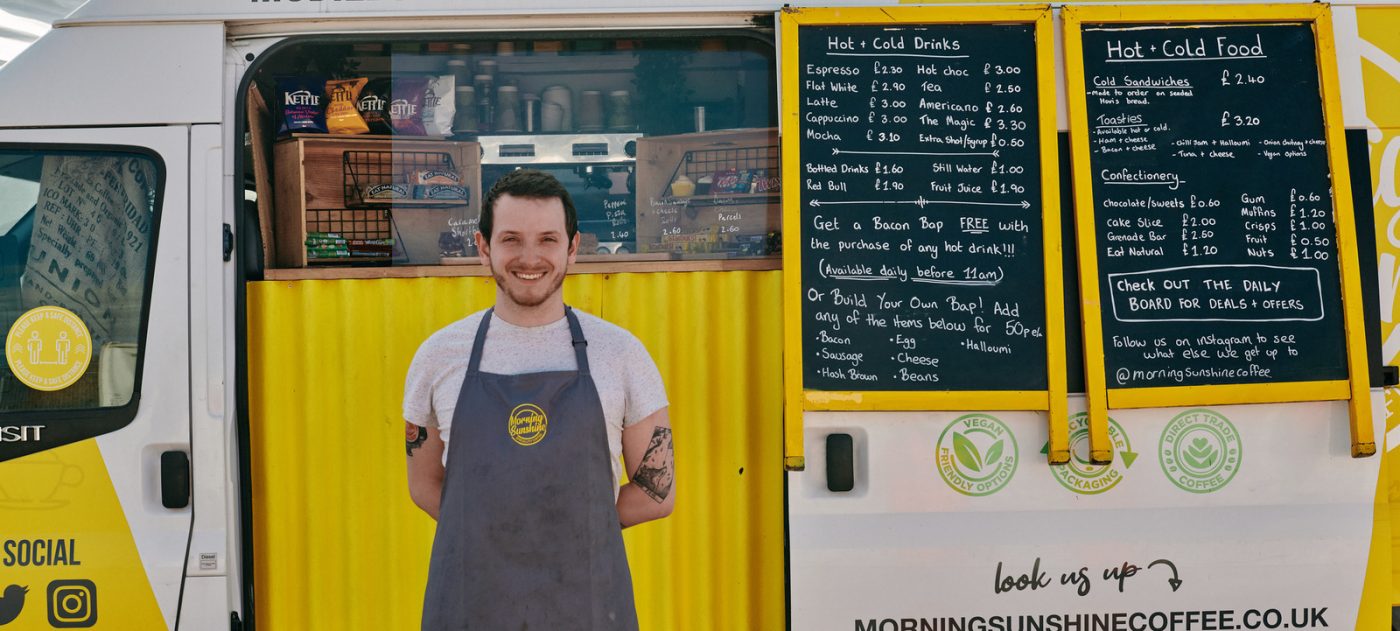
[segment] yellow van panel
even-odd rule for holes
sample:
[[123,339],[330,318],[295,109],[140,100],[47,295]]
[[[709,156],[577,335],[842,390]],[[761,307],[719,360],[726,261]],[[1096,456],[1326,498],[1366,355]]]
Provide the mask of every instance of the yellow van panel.
[[[1400,10],[1393,7],[1357,7],[1357,33],[1362,41],[1360,51],[1366,118],[1374,128],[1369,131],[1375,225],[1377,238],[1380,290],[1381,335],[1383,340],[1382,362],[1388,365],[1397,365],[1396,351],[1400,333],[1396,326],[1397,294],[1396,280],[1400,277],[1400,236],[1394,224],[1400,214],[1400,168],[1396,163],[1400,152]],[[1366,583],[1369,592],[1378,581],[1385,584],[1385,595],[1391,604],[1400,604],[1400,568],[1393,560],[1400,552],[1400,529],[1391,528],[1390,546],[1381,548],[1381,553],[1389,553],[1389,564],[1382,564],[1375,551]],[[1378,514],[1384,512],[1387,526],[1400,516],[1400,466],[1396,466],[1394,455],[1384,451],[1380,501],[1388,501],[1389,507],[1378,506]],[[1395,428],[1400,419],[1395,413],[1398,404],[1395,390],[1390,388],[1386,394],[1387,430]],[[1389,572],[1381,572],[1381,565],[1388,565]]]
[[[248,290],[248,339],[256,615],[259,629],[418,629],[434,523],[413,505],[406,491],[402,406],[403,378],[416,348],[432,332],[493,302],[494,287],[488,278],[427,278],[250,283]],[[669,519],[628,529],[625,535],[642,629],[780,629],[785,627],[784,512],[782,457],[780,272],[696,272],[692,273],[580,275],[567,277],[565,295],[570,304],[628,328],[648,347],[666,383],[676,446],[678,504]]]

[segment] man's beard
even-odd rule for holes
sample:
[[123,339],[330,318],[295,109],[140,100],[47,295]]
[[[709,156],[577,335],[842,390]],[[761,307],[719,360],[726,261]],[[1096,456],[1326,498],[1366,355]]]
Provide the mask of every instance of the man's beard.
[[555,295],[561,290],[565,274],[557,274],[552,287],[547,291],[541,293],[536,299],[521,295],[507,282],[509,278],[507,273],[497,269],[493,263],[492,274],[498,288],[500,288],[512,302],[521,307],[528,308],[538,307]]

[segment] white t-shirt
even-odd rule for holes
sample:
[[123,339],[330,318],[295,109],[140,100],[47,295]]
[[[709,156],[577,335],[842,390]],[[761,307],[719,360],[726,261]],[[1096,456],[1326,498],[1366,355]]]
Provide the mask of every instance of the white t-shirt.
[[[635,424],[668,405],[660,373],[643,344],[627,330],[575,309],[586,340],[590,370],[603,407],[615,486],[621,475],[622,428]],[[403,410],[405,420],[416,425],[437,428],[445,445],[442,464],[446,466],[453,416],[483,312],[474,313],[434,333],[419,348],[407,372]],[[567,318],[537,327],[517,327],[493,315],[480,367],[481,372],[509,375],[577,369]]]

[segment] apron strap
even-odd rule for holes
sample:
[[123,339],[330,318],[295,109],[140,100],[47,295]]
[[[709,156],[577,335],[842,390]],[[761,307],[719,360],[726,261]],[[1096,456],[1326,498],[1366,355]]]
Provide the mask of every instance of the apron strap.
[[484,315],[477,331],[469,361],[467,372],[468,375],[474,376],[478,374],[484,345],[487,333],[494,309],[494,307],[486,311]]
[[566,306],[566,315],[571,332],[573,349],[575,353],[578,370],[582,375],[590,375],[589,367],[586,350],[587,348],[587,342],[582,331],[580,323],[573,311],[571,307]]

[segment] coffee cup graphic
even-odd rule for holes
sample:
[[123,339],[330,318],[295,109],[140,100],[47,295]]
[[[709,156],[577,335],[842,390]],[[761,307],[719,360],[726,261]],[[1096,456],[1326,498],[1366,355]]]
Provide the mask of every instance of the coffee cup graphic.
[[75,487],[82,483],[85,477],[81,467],[64,462],[51,452],[44,452],[0,464],[0,507],[9,508],[47,509],[60,507],[69,503],[64,494],[67,487]]

